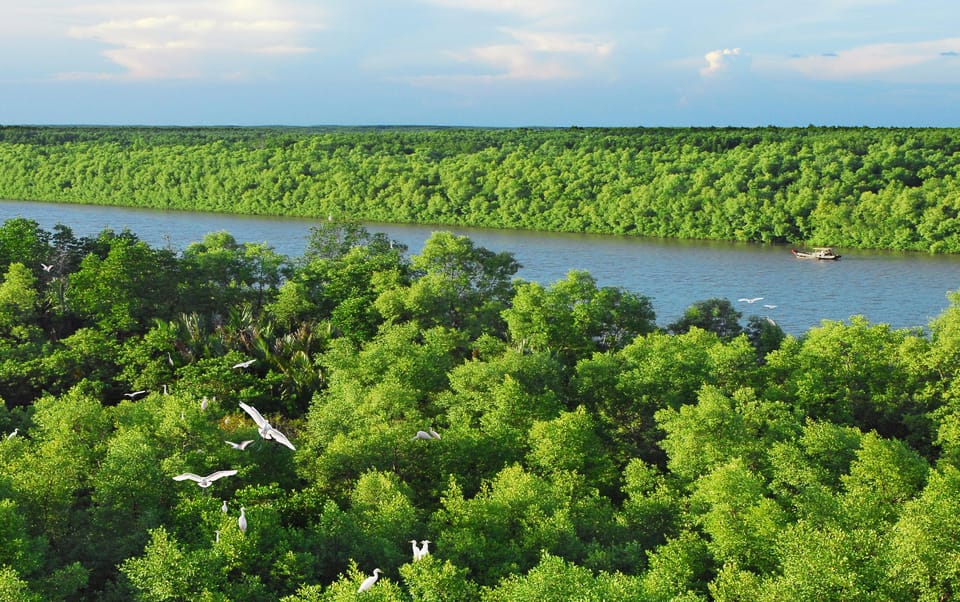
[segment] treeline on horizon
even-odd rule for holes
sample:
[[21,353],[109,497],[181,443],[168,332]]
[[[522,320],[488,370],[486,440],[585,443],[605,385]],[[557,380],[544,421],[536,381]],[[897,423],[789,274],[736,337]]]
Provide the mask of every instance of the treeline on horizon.
[[[828,321],[795,339],[758,317],[743,318],[726,298],[697,301],[677,322],[658,329],[649,298],[615,287],[599,287],[588,273],[575,271],[549,286],[513,278],[520,267],[510,253],[486,250],[465,237],[437,231],[418,255],[408,256],[402,245],[353,222],[320,221],[301,258],[284,257],[265,244],[238,242],[227,232],[212,233],[181,251],[150,247],[129,230],[76,238],[67,225],[44,231],[32,220],[17,217],[0,227],[0,600],[313,602],[356,600],[492,602],[642,601],[945,600],[957,594],[960,570],[960,292],[927,329],[895,329],[854,316],[847,322]],[[258,409],[297,449],[262,438],[240,402]],[[172,477],[188,472],[203,475],[236,469],[205,488]],[[429,540],[430,555],[414,561],[410,540]],[[376,568],[383,573],[361,598],[357,589]],[[244,451],[226,444],[253,441]]]
[[624,128],[512,129],[384,127],[68,127],[8,126],[0,128],[0,198],[323,218],[329,216],[370,221],[778,243],[949,253],[960,253],[960,130],[933,128]]

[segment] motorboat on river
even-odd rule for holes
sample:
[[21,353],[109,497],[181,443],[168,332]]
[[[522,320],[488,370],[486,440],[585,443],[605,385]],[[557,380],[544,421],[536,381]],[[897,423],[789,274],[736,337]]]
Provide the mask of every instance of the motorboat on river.
[[800,251],[796,249],[792,249],[791,251],[795,257],[803,259],[830,260],[837,260],[842,256],[836,253],[832,247],[815,247],[810,251]]

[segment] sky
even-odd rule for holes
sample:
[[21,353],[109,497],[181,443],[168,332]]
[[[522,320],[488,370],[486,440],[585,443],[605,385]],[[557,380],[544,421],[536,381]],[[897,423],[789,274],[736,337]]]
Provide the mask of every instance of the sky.
[[781,126],[960,127],[960,2],[953,0],[384,0],[0,0],[0,124],[209,125],[434,125],[494,127],[594,127]]

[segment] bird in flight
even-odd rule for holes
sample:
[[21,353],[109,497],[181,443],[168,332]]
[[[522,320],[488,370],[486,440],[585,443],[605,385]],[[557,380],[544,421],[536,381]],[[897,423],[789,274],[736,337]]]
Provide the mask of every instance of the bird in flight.
[[292,450],[296,449],[290,442],[285,435],[275,428],[253,407],[240,401],[239,405],[254,421],[258,427],[258,431],[261,437],[268,440],[273,440],[286,446]]
[[737,301],[749,303],[751,304],[763,299],[763,297],[755,297],[753,298],[741,298]]
[[241,362],[237,363],[232,366],[232,369],[245,368],[246,368],[253,364],[256,360],[257,359],[251,359]]
[[769,304],[764,304],[764,307],[768,309],[773,309],[777,307],[777,305]]
[[173,479],[177,481],[190,480],[197,482],[200,487],[205,488],[210,487],[213,482],[223,477],[230,476],[237,474],[237,470],[220,470],[205,476],[197,475],[193,473],[184,473],[173,477]]
[[130,392],[123,394],[131,399],[144,394],[148,391],[144,390],[139,390],[137,391]]
[[245,450],[247,446],[254,442],[251,440],[245,440],[238,443],[226,440],[224,441],[234,449],[239,450]]
[[52,265],[48,265],[41,262],[40,264],[42,268],[45,272],[50,272],[54,266]]

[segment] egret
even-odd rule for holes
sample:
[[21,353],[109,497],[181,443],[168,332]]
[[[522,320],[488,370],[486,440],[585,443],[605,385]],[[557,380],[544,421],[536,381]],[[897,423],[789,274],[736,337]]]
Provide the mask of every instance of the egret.
[[220,541],[220,532],[221,531],[217,530],[215,532],[215,543],[219,543]]
[[296,449],[290,442],[285,435],[273,427],[255,408],[240,401],[239,406],[254,420],[258,427],[258,431],[261,437],[268,440],[272,439],[288,447],[292,450]]
[[744,302],[751,304],[763,299],[763,297],[755,297],[753,298],[741,298],[737,301]]
[[6,437],[8,440],[12,439],[18,435],[18,427],[16,427],[13,431],[9,433]]
[[417,544],[417,540],[413,539],[408,541],[412,544],[413,560],[416,561],[421,558],[421,551]]
[[367,591],[371,589],[378,579],[379,575],[382,571],[378,568],[375,568],[372,575],[366,578],[361,584],[357,591],[359,593]]
[[228,505],[226,499],[222,501],[221,509],[222,513],[227,514],[228,512]]
[[238,519],[238,526],[241,532],[246,533],[247,529],[247,520],[245,514],[245,508],[241,507],[240,515]]
[[123,394],[126,396],[132,399],[133,399],[138,396],[145,394],[148,391],[144,390],[140,390],[136,391],[130,392]]
[[766,321],[771,325],[773,326],[777,326],[776,322],[772,319],[770,317],[766,317]]
[[206,410],[208,401],[206,396],[204,396],[201,401],[200,407],[202,412]]
[[237,363],[232,366],[232,369],[245,368],[246,368],[253,364],[256,360],[257,359],[251,359],[241,362]]
[[41,262],[40,264],[44,272],[50,272],[54,266],[52,265],[48,265]]
[[429,440],[434,438],[427,432],[422,430],[418,430],[415,436],[410,440],[416,440],[418,439]]
[[439,433],[432,428],[430,428],[429,431],[430,434],[433,438],[438,440],[441,439]]
[[252,440],[246,440],[239,442],[241,443],[237,443],[230,441],[226,440],[224,441],[234,449],[241,450],[245,450],[245,448],[255,441]]
[[430,552],[428,548],[429,543],[431,543],[430,540],[421,540],[421,546],[419,552],[419,560],[426,556],[430,555]]
[[193,473],[184,473],[173,477],[173,479],[177,481],[190,480],[197,482],[200,487],[205,488],[210,487],[213,482],[223,477],[230,476],[237,474],[237,470],[220,470],[205,476],[197,475]]
[[764,307],[768,309],[773,309],[777,307],[777,305],[769,304],[764,304],[763,308]]

